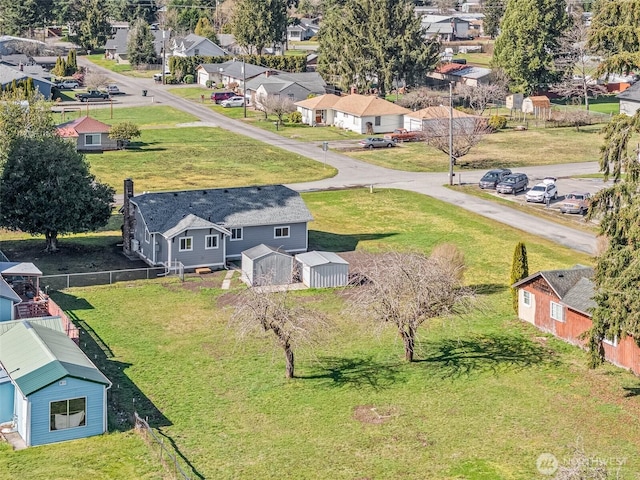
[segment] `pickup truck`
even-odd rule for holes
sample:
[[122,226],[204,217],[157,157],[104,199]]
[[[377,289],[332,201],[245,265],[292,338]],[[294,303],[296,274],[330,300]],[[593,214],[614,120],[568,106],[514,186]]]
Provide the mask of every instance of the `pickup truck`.
[[416,141],[421,140],[422,136],[421,132],[413,131],[409,131],[403,128],[394,129],[393,133],[388,134],[384,135],[385,140],[402,141]]
[[85,93],[79,93],[75,95],[75,98],[81,102],[99,101],[104,100],[108,100],[110,96],[109,93],[103,92],[96,90],[90,90]]

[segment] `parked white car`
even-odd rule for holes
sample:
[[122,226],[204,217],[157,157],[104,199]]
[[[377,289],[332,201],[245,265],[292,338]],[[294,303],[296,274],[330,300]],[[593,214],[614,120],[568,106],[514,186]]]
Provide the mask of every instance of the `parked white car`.
[[229,107],[239,107],[244,105],[245,101],[244,97],[240,96],[234,96],[220,102],[221,106],[226,108]]
[[546,177],[543,182],[536,185],[527,192],[525,196],[527,202],[547,203],[548,201],[557,199],[558,194],[555,182],[556,179],[552,177]]

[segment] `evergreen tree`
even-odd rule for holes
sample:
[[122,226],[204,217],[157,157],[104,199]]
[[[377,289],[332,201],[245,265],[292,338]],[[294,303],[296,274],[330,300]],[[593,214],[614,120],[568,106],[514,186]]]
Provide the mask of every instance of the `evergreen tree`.
[[627,73],[640,69],[640,0],[597,0],[594,5],[593,14],[589,33],[588,46],[602,56],[603,60],[599,68],[599,73]]
[[621,339],[629,335],[640,344],[640,295],[638,295],[638,285],[640,281],[640,263],[637,258],[640,247],[640,230],[637,225],[640,214],[640,164],[637,160],[637,153],[629,150],[629,141],[634,134],[640,133],[640,110],[632,117],[621,115],[615,116],[604,129],[605,142],[601,148],[600,169],[603,173],[605,181],[612,178],[613,185],[598,192],[593,199],[587,218],[600,217],[599,227],[601,236],[607,240],[608,247],[597,257],[594,280],[596,293],[594,299],[597,305],[592,314],[592,325],[588,343],[591,354],[591,366],[595,366],[603,360],[603,339]]
[[414,14],[412,5],[407,0],[346,0],[343,6],[336,5],[327,11],[319,34],[319,72],[331,83],[339,85],[342,89],[347,90],[352,86],[363,91],[371,87],[377,78],[377,87],[381,95],[392,89],[394,82],[403,81],[407,84],[414,85],[424,83],[425,73],[438,62],[438,54],[439,44],[434,40],[425,41],[419,20]]
[[0,0],[0,25],[2,34],[14,35],[19,36],[26,33],[33,37],[33,31],[35,27],[42,27],[47,19],[52,18],[52,14],[54,10],[54,0]]
[[498,35],[501,21],[505,8],[504,0],[486,0],[484,4],[484,13],[483,26],[484,34],[494,38]]
[[76,51],[75,49],[71,49],[68,54],[66,62],[65,71],[67,76],[69,76],[74,74],[78,71],[77,64]]
[[157,57],[153,42],[154,38],[150,31],[149,27],[143,19],[138,19],[133,25],[128,35],[128,43],[127,48],[128,58],[132,66],[156,63]]
[[94,176],[90,174],[88,163],[82,154],[76,152],[74,144],[56,135],[46,138],[18,138],[11,146],[0,180],[0,202],[3,206],[0,216],[0,225],[11,230],[18,230],[32,234],[43,234],[46,239],[46,252],[53,252],[57,251],[57,237],[61,234],[88,232],[106,225],[111,215],[114,190],[107,185],[97,182]]
[[500,25],[500,33],[495,43],[493,60],[496,66],[503,68],[511,81],[511,90],[529,94],[541,87],[553,82],[556,76],[553,63],[554,55],[557,51],[560,37],[569,24],[564,0],[508,0],[502,21]]
[[202,15],[199,19],[194,31],[195,34],[209,39],[214,43],[218,44],[218,39],[215,31],[208,17]]
[[62,77],[66,75],[66,64],[64,60],[59,55],[56,60],[56,63],[54,67],[51,71],[52,74],[59,77]]
[[232,23],[232,30],[237,42],[244,47],[254,51],[257,55],[261,55],[265,47],[278,45],[284,42],[286,36],[287,20],[286,4],[284,0],[238,0]]
[[104,8],[104,3],[99,0],[86,0],[81,2],[80,17],[77,38],[78,43],[86,49],[93,50],[104,45],[110,32],[110,25],[107,14],[107,9]]
[[[520,242],[516,246],[513,256],[510,283],[511,285],[529,276],[527,251],[524,243]],[[518,313],[518,288],[511,288],[513,307],[515,312]]]

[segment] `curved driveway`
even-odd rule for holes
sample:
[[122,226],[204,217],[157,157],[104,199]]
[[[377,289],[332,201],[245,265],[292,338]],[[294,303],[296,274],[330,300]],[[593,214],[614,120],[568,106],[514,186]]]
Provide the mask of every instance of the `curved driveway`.
[[[298,191],[309,191],[372,185],[377,187],[402,189],[424,194],[469,210],[481,215],[545,238],[581,252],[594,254],[596,245],[595,235],[584,231],[575,229],[489,201],[485,200],[445,187],[448,182],[448,173],[422,173],[398,171],[373,165],[356,160],[331,150],[324,152],[318,147],[312,144],[295,141],[224,116],[203,105],[171,95],[166,91],[168,87],[156,84],[150,79],[142,79],[122,75],[101,68],[80,57],[78,62],[93,71],[100,71],[108,75],[126,92],[132,93],[133,98],[127,98],[127,105],[147,105],[151,102],[165,104],[192,114],[204,122],[269,144],[334,167],[340,172],[334,177],[318,181],[287,185]],[[517,169],[534,178],[552,175],[560,178],[599,171],[596,162],[582,163],[523,168]],[[457,172],[466,183],[476,183],[484,171]],[[141,95],[143,89],[148,91],[146,98]],[[136,92],[140,92],[140,97],[136,97]]]

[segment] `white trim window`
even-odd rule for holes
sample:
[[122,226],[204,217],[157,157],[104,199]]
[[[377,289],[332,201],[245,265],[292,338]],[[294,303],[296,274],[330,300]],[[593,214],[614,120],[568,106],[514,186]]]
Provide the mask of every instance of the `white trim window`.
[[290,227],[288,226],[276,226],[278,227],[274,227],[274,238],[278,239],[281,238],[289,238],[290,236]]
[[231,232],[230,241],[241,241],[243,238],[243,229],[240,227],[236,228],[231,228],[230,230]]
[[557,321],[563,322],[565,321],[564,316],[564,310],[562,305],[558,303],[551,301],[550,304],[550,314],[551,318]]
[[145,226],[144,239],[146,243],[150,243],[151,237],[149,230]]
[[219,239],[218,235],[206,235],[205,238],[205,249],[215,249],[219,248],[218,237]]
[[85,134],[84,137],[84,142],[85,146],[100,146],[101,144],[101,134],[99,133],[94,133],[92,134]]
[[617,336],[612,340],[606,338],[606,337],[602,339],[603,343],[604,343],[613,347],[617,347],[618,345],[618,338]]
[[50,431],[60,430],[86,426],[86,397],[79,397],[81,398],[68,399],[50,402]]
[[526,290],[522,290],[522,298],[523,306],[530,307],[531,305],[531,294],[530,292]]
[[190,237],[180,237],[179,240],[179,251],[181,252],[188,251],[192,251],[193,249],[193,237],[189,236]]

